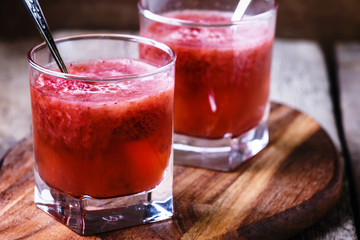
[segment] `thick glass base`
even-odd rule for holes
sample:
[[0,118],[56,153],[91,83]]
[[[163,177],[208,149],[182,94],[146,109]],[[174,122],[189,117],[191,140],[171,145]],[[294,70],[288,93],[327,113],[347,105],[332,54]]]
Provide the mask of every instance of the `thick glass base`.
[[214,140],[197,138],[184,135],[174,134],[174,160],[176,164],[191,166],[223,171],[231,171],[248,159],[252,157],[262,150],[268,144],[269,138],[267,121],[262,121],[258,126],[252,129],[245,134],[237,138],[226,138]]
[[47,185],[40,177],[35,166],[35,197],[34,201],[38,208],[39,208],[70,228],[71,229],[81,235],[89,235],[138,225],[160,221],[171,218],[173,214],[172,181],[173,182],[172,176],[173,168],[171,160],[166,172],[165,178],[158,186],[150,191],[146,191],[133,195],[103,199],[96,199],[86,196],[80,199],[73,198]]

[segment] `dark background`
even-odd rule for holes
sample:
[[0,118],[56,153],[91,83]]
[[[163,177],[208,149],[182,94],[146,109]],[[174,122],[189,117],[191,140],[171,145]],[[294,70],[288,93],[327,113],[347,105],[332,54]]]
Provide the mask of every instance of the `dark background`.
[[[360,40],[360,0],[278,0],[279,8],[277,26],[277,37],[314,39],[324,44],[333,43],[339,40]],[[137,0],[40,0],[45,15],[52,30],[73,29],[79,29],[138,30]],[[0,7],[0,39],[16,39],[38,34],[21,0],[2,0]]]

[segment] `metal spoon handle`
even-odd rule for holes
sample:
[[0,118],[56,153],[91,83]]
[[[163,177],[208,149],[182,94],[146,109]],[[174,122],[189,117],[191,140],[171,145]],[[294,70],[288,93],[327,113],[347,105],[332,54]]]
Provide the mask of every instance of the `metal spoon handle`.
[[32,17],[35,23],[43,38],[47,44],[58,66],[63,73],[68,73],[68,72],[64,63],[60,55],[52,36],[50,30],[43,13],[39,3],[38,4],[38,0],[23,0],[24,3],[28,11]]
[[242,18],[246,10],[250,4],[252,0],[240,0],[236,8],[231,20],[234,21],[240,21]]

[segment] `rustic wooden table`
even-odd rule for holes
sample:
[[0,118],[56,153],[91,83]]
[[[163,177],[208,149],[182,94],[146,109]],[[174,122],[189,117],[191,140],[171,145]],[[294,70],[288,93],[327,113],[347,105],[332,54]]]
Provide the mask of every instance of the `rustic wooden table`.
[[[359,206],[354,197],[354,186],[360,186],[360,181],[352,176],[349,170],[352,165],[355,173],[360,172],[359,164],[356,164],[356,158],[359,158],[360,132],[359,115],[360,105],[357,101],[357,89],[360,89],[360,84],[356,83],[356,74],[360,77],[360,45],[352,44],[340,44],[337,48],[340,70],[339,70],[341,93],[341,106],[344,111],[344,127],[352,161],[347,161],[349,156],[342,146],[338,133],[339,127],[335,118],[333,101],[330,92],[330,83],[323,54],[317,43],[309,41],[277,39],[274,48],[272,75],[271,100],[286,104],[303,112],[313,117],[327,132],[340,153],[345,164],[344,181],[340,198],[336,205],[322,220],[303,232],[293,237],[292,239],[357,239],[356,230],[357,209],[353,206]],[[26,55],[28,49],[40,39],[29,39],[24,41],[6,42],[0,42],[0,157],[4,155],[9,149],[25,137],[31,134],[31,118]],[[8,209],[2,207],[7,196],[0,192],[0,231],[11,231],[11,229],[2,229],[1,223],[2,217]],[[24,236],[16,235],[6,235],[16,239]],[[0,177],[2,173],[0,169]]]

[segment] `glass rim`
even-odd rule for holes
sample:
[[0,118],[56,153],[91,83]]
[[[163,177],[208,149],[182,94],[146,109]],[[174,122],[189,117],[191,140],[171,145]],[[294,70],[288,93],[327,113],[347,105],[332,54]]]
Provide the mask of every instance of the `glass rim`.
[[149,19],[155,21],[167,24],[175,25],[179,26],[200,27],[228,27],[242,25],[250,24],[259,20],[264,19],[270,18],[276,14],[278,8],[278,4],[276,0],[273,6],[268,10],[262,13],[249,17],[249,18],[236,21],[232,21],[221,23],[204,23],[198,22],[194,23],[193,21],[189,20],[180,19],[167,17],[160,14],[155,13],[147,9],[143,6],[140,0],[137,5],[140,14]]
[[136,43],[142,43],[147,45],[152,46],[164,51],[164,53],[168,54],[170,58],[169,62],[160,67],[156,67],[156,69],[146,71],[140,74],[129,74],[118,76],[113,76],[102,78],[93,78],[69,73],[65,73],[58,71],[53,70],[40,65],[32,57],[36,52],[48,47],[45,42],[40,43],[31,48],[28,52],[27,57],[28,62],[31,67],[35,69],[44,74],[60,78],[72,80],[98,82],[127,80],[138,79],[148,77],[164,72],[169,69],[175,65],[176,58],[176,54],[170,47],[163,43],[147,38],[139,36],[127,34],[105,33],[90,33],[88,34],[78,34],[61,37],[54,39],[55,43],[65,42],[70,40],[74,41],[92,39],[110,39],[117,40],[128,41]]

